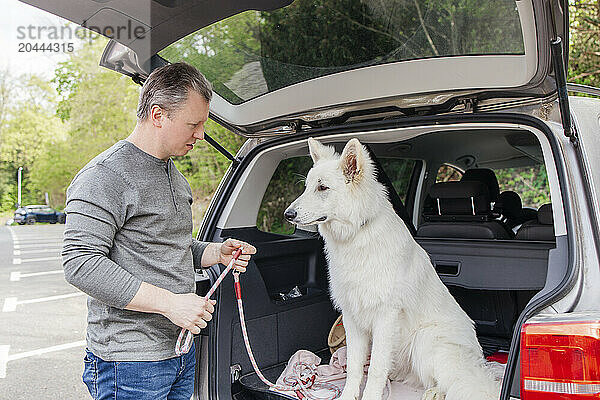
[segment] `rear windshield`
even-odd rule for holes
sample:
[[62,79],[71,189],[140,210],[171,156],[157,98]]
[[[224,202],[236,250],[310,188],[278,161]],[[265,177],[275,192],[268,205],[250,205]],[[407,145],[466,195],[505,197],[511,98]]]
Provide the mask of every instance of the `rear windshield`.
[[216,92],[232,104],[239,104],[261,95],[307,80],[349,70],[387,63],[416,59],[449,56],[499,54],[524,54],[523,37],[515,0],[394,0],[390,1],[374,0],[297,0],[287,7],[268,12],[246,11],[202,29],[172,44],[158,54],[171,62],[185,61],[199,68],[212,83]]

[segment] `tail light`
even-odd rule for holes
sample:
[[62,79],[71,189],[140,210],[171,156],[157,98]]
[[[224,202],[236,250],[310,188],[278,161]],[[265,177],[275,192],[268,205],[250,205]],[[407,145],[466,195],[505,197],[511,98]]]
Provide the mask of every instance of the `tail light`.
[[569,400],[600,399],[600,319],[598,315],[578,313],[535,318],[524,324],[521,331],[521,400]]

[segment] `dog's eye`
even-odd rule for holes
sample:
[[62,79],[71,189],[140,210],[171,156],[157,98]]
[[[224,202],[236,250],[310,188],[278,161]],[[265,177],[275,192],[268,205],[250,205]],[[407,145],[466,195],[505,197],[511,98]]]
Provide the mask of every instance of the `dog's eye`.
[[329,189],[330,188],[326,186],[321,184],[321,185],[318,186],[318,190],[320,191],[324,191]]

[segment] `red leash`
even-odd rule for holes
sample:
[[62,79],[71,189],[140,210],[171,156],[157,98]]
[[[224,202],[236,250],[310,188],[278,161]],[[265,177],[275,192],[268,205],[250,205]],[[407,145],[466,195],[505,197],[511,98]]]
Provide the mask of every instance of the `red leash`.
[[[191,348],[193,336],[192,332],[182,328],[176,343],[175,350],[176,355],[179,356],[188,352]],[[242,253],[242,246],[233,252],[232,258],[225,270],[221,273],[217,280],[213,285],[208,292],[204,297],[207,302],[214,293],[229,271],[232,269],[235,262],[239,257]],[[185,341],[183,342],[184,337],[185,337]]]

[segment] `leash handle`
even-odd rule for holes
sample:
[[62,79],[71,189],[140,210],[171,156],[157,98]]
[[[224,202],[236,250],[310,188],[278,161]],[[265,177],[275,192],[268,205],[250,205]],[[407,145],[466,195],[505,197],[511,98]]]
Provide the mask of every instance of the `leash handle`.
[[[191,348],[193,336],[192,332],[183,328],[182,328],[179,334],[175,347],[175,354],[180,357],[182,354],[186,354]],[[227,274],[233,267],[234,264],[242,253],[244,247],[240,247],[233,252],[231,260],[224,271],[220,275],[208,292],[204,297],[207,302],[214,293]],[[239,275],[239,272],[236,273]]]

